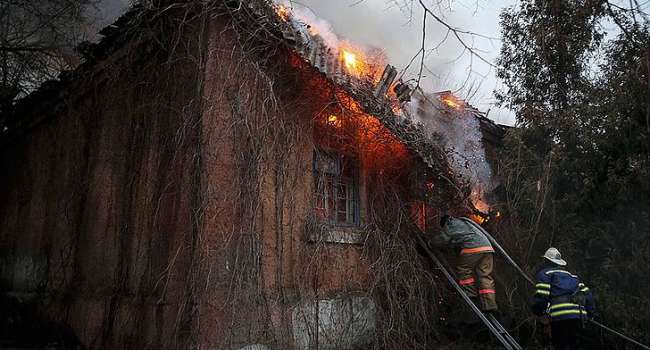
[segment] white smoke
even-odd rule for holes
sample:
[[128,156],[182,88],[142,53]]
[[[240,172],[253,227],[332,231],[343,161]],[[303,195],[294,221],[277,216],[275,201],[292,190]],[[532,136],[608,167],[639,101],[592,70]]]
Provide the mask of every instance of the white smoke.
[[383,68],[387,61],[387,58],[384,50],[370,45],[358,43],[338,35],[334,30],[332,25],[327,21],[319,17],[306,6],[295,6],[297,3],[286,0],[275,0],[277,6],[282,6],[290,12],[289,19],[292,25],[306,36],[305,39],[309,39],[316,36],[320,37],[326,46],[330,48],[335,52],[340,49],[351,50],[356,54],[360,53],[363,60],[367,63],[376,65]]
[[[491,167],[488,161],[483,143],[479,120],[474,116],[475,111],[470,108],[455,109],[446,107],[442,102],[439,94],[425,93],[419,89],[412,95],[412,101],[405,106],[405,114],[424,127],[428,137],[435,143],[443,147],[448,155],[454,172],[471,185],[475,205],[484,198],[484,194],[490,192],[495,186],[492,175]],[[310,10],[303,6],[292,6],[292,2],[285,0],[280,0],[276,3],[290,10],[292,23],[295,26],[310,26],[306,30],[312,35],[319,35],[330,48],[337,48],[348,42],[336,35],[331,25],[326,21],[318,17]],[[374,50],[366,47],[362,49],[367,53]],[[383,52],[379,53],[383,56]]]
[[482,139],[482,134],[479,121],[470,108],[455,109],[446,107],[441,100],[439,94],[426,94],[419,90],[413,94],[411,102],[405,106],[405,112],[413,121],[422,125],[428,136],[433,142],[443,147],[448,155],[454,171],[470,184],[477,197],[482,200],[484,194],[494,189],[495,184]]
[[340,46],[340,39],[335,33],[331,25],[325,20],[317,17],[314,13],[303,7],[292,6],[288,1],[282,1],[281,4],[290,10],[292,18],[310,27],[309,32],[313,35],[318,34],[329,48],[336,48]]

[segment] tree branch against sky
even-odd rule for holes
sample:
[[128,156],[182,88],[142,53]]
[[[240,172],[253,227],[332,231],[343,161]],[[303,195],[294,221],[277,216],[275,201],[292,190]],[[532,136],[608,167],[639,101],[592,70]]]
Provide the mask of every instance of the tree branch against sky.
[[329,22],[338,34],[355,42],[383,49],[390,62],[400,70],[402,78],[413,84],[422,86],[424,90],[433,92],[451,90],[468,100],[478,108],[485,111],[492,108],[491,116],[504,123],[510,123],[508,113],[495,113],[492,92],[497,83],[492,66],[499,49],[498,14],[501,8],[515,3],[515,0],[470,0],[464,1],[374,0],[329,2],[320,0],[291,1],[298,8],[306,8],[316,16]]
[[[493,74],[492,69],[496,67],[494,58],[489,56],[489,51],[483,50],[477,44],[477,40],[489,41],[492,46],[496,41],[499,46],[501,42],[500,36],[491,36],[469,30],[454,24],[443,15],[452,11],[454,6],[462,5],[463,1],[441,0],[403,0],[401,7],[413,12],[419,8],[425,15],[422,24],[422,37],[421,46],[405,69],[409,67],[416,57],[419,57],[419,67],[417,71],[416,86],[419,86],[426,71],[424,71],[426,55],[431,44],[427,41],[427,19],[434,21],[446,31],[444,38],[433,47],[437,49],[449,41],[463,49],[458,59],[465,57],[468,61],[466,68],[466,74],[461,85],[457,87],[457,92],[470,100],[478,90],[473,88],[478,81],[479,85],[485,80],[486,76]],[[633,24],[648,23],[648,15],[646,11],[650,6],[648,2],[642,3],[636,0],[620,0],[594,2],[593,7],[601,7],[608,20],[615,24],[616,30],[622,32],[630,42],[635,40],[629,28]],[[477,74],[474,68],[474,63],[477,59],[489,68],[487,74]],[[488,0],[475,0],[476,11],[473,15],[478,16],[481,2],[488,5],[492,2]],[[513,8],[522,3],[517,1],[512,7]]]
[[83,38],[87,21],[84,14],[85,9],[93,4],[93,0],[11,0],[0,2],[0,129],[4,128],[4,122],[15,99],[26,94],[40,85],[43,81],[54,78],[63,70],[74,67],[78,60],[72,48]]
[[[493,90],[498,90],[501,83],[496,79],[493,67],[501,43],[497,17],[501,9],[518,4],[518,0],[349,0],[338,2],[319,0],[300,0],[291,3],[311,9],[317,17],[321,17],[332,23],[332,27],[344,37],[385,50],[391,62],[401,69],[407,79],[431,91],[452,90],[483,110],[494,109]],[[72,49],[84,35],[92,37],[101,25],[110,24],[130,3],[124,0],[12,0],[0,3],[0,102],[0,112],[10,108],[11,101],[38,86],[42,81],[56,77],[60,70],[73,67],[78,61]],[[624,31],[629,24],[647,22],[649,3],[636,0],[618,0],[605,2],[612,25]],[[498,121],[512,123],[510,112],[502,111]],[[90,5],[96,5],[95,18],[86,11]]]
[[[498,47],[497,11],[499,7],[515,1],[483,0],[451,1],[399,0],[348,0],[337,2],[318,0],[299,0],[290,3],[313,12],[314,16],[330,22],[335,32],[358,43],[384,49],[391,63],[403,71],[406,78],[430,91],[453,90],[485,110],[490,109],[493,103],[491,93],[496,83],[491,65],[495,58]],[[0,41],[1,53],[13,63],[5,71],[9,76],[5,81],[18,76],[24,77],[20,84],[6,83],[2,86],[18,86],[4,95],[17,96],[38,85],[45,78],[54,77],[61,68],[69,67],[70,44],[61,52],[61,45],[70,34],[57,27],[55,20],[52,28],[57,35],[40,38],[18,48]],[[60,18],[73,25],[73,33],[84,33],[77,27],[102,23],[92,29],[98,31],[101,25],[110,24],[129,4],[124,0],[91,0],[97,4],[94,16],[74,17],[75,12],[62,12]],[[77,9],[78,1],[66,0],[39,0],[32,2],[25,0],[15,0],[13,6],[41,3],[68,9]],[[34,62],[34,66],[26,67],[25,71],[37,73],[32,75],[24,73],[21,62]],[[41,13],[32,11],[29,15],[42,24]],[[415,54],[413,67],[408,64]],[[86,5],[90,0],[81,1]],[[21,32],[31,32],[25,28]],[[28,57],[38,57],[31,61]],[[46,31],[52,30],[45,25]],[[422,21],[426,17],[427,25]]]

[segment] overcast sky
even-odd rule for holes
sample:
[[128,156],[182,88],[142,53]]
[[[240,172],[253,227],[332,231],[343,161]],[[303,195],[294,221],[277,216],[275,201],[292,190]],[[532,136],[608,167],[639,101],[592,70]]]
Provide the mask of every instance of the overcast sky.
[[[301,0],[292,2],[292,6],[297,10],[311,13],[315,16],[328,22],[335,33],[342,39],[348,39],[356,43],[383,49],[389,60],[399,70],[404,68],[421,47],[423,13],[416,1],[406,0]],[[468,98],[470,103],[486,113],[490,109],[489,117],[499,123],[512,124],[514,120],[512,113],[506,110],[497,109],[494,105],[493,90],[500,87],[492,67],[466,52],[451,34],[445,41],[446,29],[432,18],[427,21],[426,42],[427,49],[432,49],[442,42],[438,49],[429,51],[425,62],[430,71],[426,71],[422,86],[429,91],[455,90],[461,97]],[[440,6],[432,5],[431,9],[451,25],[460,29],[475,32],[495,39],[475,38],[474,45],[481,50],[482,57],[493,63],[498,54],[500,45],[500,34],[498,21],[499,14],[504,8],[516,4],[517,0],[439,0]],[[99,19],[98,28],[109,24],[128,6],[129,0],[102,0],[97,10],[91,11],[93,16]],[[410,75],[417,74],[418,63],[414,63]],[[424,0],[428,4],[432,4],[434,0]],[[476,93],[468,94],[469,87]],[[467,41],[471,42],[473,38],[466,36]]]
[[[405,67],[421,47],[423,13],[416,1],[404,0],[301,0],[292,2],[296,9],[306,9],[330,23],[333,30],[340,36],[361,44],[382,48],[388,57],[390,62],[400,70]],[[430,17],[427,22],[426,41],[426,49],[433,49],[442,41],[438,49],[428,52],[426,62],[428,69],[423,86],[429,91],[456,90],[461,97],[468,98],[470,103],[485,112],[490,110],[489,117],[500,123],[514,124],[513,114],[506,110],[500,110],[494,106],[493,90],[500,87],[493,68],[476,57],[471,57],[451,34],[445,39],[447,29]],[[448,24],[459,29],[475,32],[494,39],[475,37],[474,44],[481,51],[481,56],[490,62],[494,62],[499,52],[500,45],[499,14],[505,8],[516,4],[517,0],[442,0],[440,6],[431,6],[432,10],[441,15]],[[414,62],[411,74],[416,75],[419,65]],[[467,43],[471,43],[472,37],[466,36]],[[476,92],[468,94],[469,87]],[[429,0],[424,2],[430,4],[434,0]]]

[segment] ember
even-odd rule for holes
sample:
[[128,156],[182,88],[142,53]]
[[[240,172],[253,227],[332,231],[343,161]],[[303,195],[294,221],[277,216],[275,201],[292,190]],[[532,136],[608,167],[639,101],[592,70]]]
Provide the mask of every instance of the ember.
[[341,122],[336,115],[330,114],[327,119],[327,124],[337,127],[339,127],[341,126]]

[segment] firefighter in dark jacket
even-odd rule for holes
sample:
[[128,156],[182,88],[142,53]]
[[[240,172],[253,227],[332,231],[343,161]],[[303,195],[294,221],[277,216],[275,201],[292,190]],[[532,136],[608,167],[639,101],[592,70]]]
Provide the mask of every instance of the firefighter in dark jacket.
[[564,269],[567,264],[557,249],[550,247],[544,255],[545,265],[537,274],[536,290],[532,307],[533,312],[545,320],[550,318],[552,343],[555,350],[578,349],[578,333],[582,330],[584,320],[592,316],[594,304],[592,295],[588,287],[581,283],[577,276]]
[[485,312],[495,312],[497,308],[494,280],[491,275],[493,268],[493,256],[494,250],[488,239],[477,224],[467,218],[456,218],[446,215],[441,218],[440,224],[442,228],[442,233],[434,238],[431,243],[436,246],[449,245],[459,250],[456,268],[456,273],[459,284],[470,298],[479,299],[479,306]]

